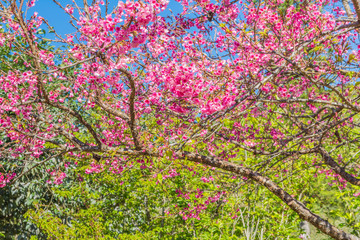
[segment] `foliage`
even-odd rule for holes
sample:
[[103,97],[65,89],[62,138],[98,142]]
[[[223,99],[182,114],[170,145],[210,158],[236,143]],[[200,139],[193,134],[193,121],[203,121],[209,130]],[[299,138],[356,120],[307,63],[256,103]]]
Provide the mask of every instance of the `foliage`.
[[[49,236],[53,236],[54,239],[91,238],[125,239],[129,238],[150,239],[187,239],[191,238],[204,239],[222,238],[229,239],[237,239],[241,236],[246,239],[254,239],[255,235],[264,238],[280,238],[284,236],[297,236],[293,234],[298,232],[298,222],[288,220],[296,216],[276,203],[279,201],[263,190],[253,185],[246,185],[251,189],[241,189],[248,194],[234,193],[226,198],[226,202],[221,199],[209,205],[206,212],[201,213],[201,218],[186,222],[181,216],[171,213],[173,206],[180,206],[198,200],[197,196],[190,195],[188,202],[180,197],[178,192],[170,189],[177,189],[192,188],[188,192],[196,191],[200,187],[206,195],[214,189],[213,184],[205,183],[199,184],[199,181],[187,181],[182,178],[191,177],[191,172],[182,177],[171,178],[160,182],[152,177],[150,170],[136,169],[124,173],[121,179],[106,171],[93,175],[85,175],[82,183],[78,185],[74,185],[69,189],[64,189],[64,185],[57,186],[53,190],[56,195],[66,198],[68,203],[62,207],[54,206],[59,211],[63,213],[63,217],[71,219],[69,225],[61,223],[60,219],[53,214],[56,210],[43,206],[38,205],[38,211],[28,211],[27,216]],[[71,202],[76,201],[84,203],[85,207],[81,208],[74,208]],[[258,197],[254,199],[250,192],[257,188]],[[203,175],[202,167],[198,166],[199,176]],[[277,231],[274,231],[274,223],[281,223],[275,226]],[[245,238],[246,234],[254,236]],[[218,178],[223,178],[222,174],[219,174]],[[267,206],[274,206],[269,208],[263,206]]]

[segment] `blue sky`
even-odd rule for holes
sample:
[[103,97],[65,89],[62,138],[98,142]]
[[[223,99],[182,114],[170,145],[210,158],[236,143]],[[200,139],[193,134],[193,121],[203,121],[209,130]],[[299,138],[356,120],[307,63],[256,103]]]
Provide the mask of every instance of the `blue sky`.
[[[69,24],[69,16],[57,5],[51,0],[37,0],[34,8],[33,7],[31,12],[35,11],[39,13],[39,15],[43,17],[48,20],[49,24],[54,27],[57,32],[62,35],[64,34],[73,32],[74,28]],[[173,13],[178,13],[182,11],[180,4],[174,0],[170,0],[168,7],[168,9],[172,9]],[[67,4],[71,4],[71,0],[59,0],[64,7]],[[111,6],[117,5],[118,0],[109,0]],[[165,16],[171,12],[167,10],[160,15]],[[82,0],[76,0],[79,2],[79,6],[82,2]],[[87,1],[90,2],[92,1]]]

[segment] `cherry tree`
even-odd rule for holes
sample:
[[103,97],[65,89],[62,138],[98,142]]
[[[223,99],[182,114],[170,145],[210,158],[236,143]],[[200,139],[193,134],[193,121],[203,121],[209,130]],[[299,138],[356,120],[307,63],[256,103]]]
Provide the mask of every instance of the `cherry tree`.
[[[219,169],[229,172],[241,182],[255,182],[265,187],[305,220],[324,233],[336,239],[359,239],[335,226],[313,212],[297,199],[297,193],[279,186],[278,173],[300,177],[311,169],[316,169],[318,174],[325,174],[341,190],[349,185],[360,186],[359,140],[359,107],[358,64],[360,57],[358,33],[360,8],[358,0],[340,2],[327,0],[290,2],[281,0],[255,1],[180,1],[182,12],[164,17],[168,2],[164,0],[118,2],[115,8],[111,10],[107,1],[73,1],[68,6],[54,0],[68,15],[75,31],[64,36],[55,33],[55,39],[45,39],[42,34],[42,28],[52,29],[47,20],[35,13],[29,16],[28,9],[34,7],[36,1],[4,0],[0,2],[2,22],[0,45],[10,47],[15,64],[8,63],[9,68],[1,71],[0,83],[0,157],[8,163],[2,167],[0,178],[1,187],[14,183],[31,169],[44,165],[52,159],[66,157],[75,163],[92,157],[93,163],[86,173],[90,174],[106,170],[119,175],[137,163],[140,168],[154,168],[156,161],[163,159],[182,164],[183,169],[172,169],[163,179],[181,175],[190,161],[200,164],[212,170]],[[49,184],[60,184],[68,176],[60,169],[49,169]],[[67,48],[62,51],[42,48],[40,41],[58,41]],[[185,219],[198,217],[199,204],[179,212]],[[202,181],[214,181],[211,177],[203,176]],[[360,196],[360,189],[353,197]],[[12,164],[20,159],[21,164]],[[207,204],[205,198],[201,207]]]

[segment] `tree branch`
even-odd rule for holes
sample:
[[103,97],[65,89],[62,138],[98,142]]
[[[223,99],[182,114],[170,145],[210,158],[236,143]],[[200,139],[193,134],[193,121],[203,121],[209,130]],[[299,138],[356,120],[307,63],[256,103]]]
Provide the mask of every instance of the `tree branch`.
[[349,18],[354,18],[354,16],[349,4],[350,0],[342,0],[343,5],[346,13]]
[[135,102],[135,96],[136,92],[135,85],[135,81],[134,79],[128,71],[124,69],[119,69],[119,71],[125,74],[129,81],[130,85],[131,91],[129,99],[129,105],[130,121],[128,121],[129,125],[133,138],[134,143],[137,150],[141,149],[139,140],[138,139],[138,134],[135,128],[135,106],[134,108]]
[[360,186],[360,179],[356,178],[350,174],[345,171],[345,168],[340,167],[336,162],[324,148],[320,147],[319,150],[319,152],[321,155],[325,164],[331,167],[332,171],[333,170],[348,182],[354,185],[359,186]]
[[358,0],[352,0],[357,16],[357,19],[360,19],[360,5]]
[[313,213],[300,202],[295,199],[289,194],[281,188],[274,182],[270,178],[263,176],[259,173],[252,170],[233,163],[224,161],[214,158],[199,155],[199,154],[187,152],[177,152],[176,155],[179,159],[183,159],[213,167],[219,168],[248,178],[267,188],[270,191],[278,197],[285,203],[303,219],[307,221],[324,233],[336,239],[341,240],[360,240],[357,237],[347,233],[339,229],[332,225],[326,220],[323,219],[319,216]]

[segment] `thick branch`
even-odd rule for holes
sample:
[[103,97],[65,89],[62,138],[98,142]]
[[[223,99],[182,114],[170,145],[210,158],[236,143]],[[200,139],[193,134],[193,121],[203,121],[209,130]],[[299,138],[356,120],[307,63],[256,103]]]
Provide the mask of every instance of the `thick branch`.
[[90,18],[89,10],[89,6],[88,5],[87,0],[83,0],[84,8],[85,13],[87,18]]
[[[316,103],[329,105],[339,107],[350,109],[348,108],[351,108],[346,105],[339,103],[328,101],[323,100],[319,99],[299,99],[293,98],[295,99],[257,99],[256,101],[260,102],[269,103],[279,103],[277,104],[286,103]],[[360,109],[355,109],[358,111],[360,111]]]
[[285,203],[303,219],[307,221],[324,233],[336,239],[341,240],[358,240],[360,239],[347,233],[337,228],[329,223],[328,221],[323,219],[319,216],[313,213],[300,202],[295,199],[281,188],[274,182],[270,178],[263,176],[257,172],[239,165],[224,161],[214,158],[202,156],[198,154],[194,153],[184,152],[177,152],[176,156],[181,159],[187,159],[187,160],[222,169],[233,173],[241,175],[250,179],[262,185],[278,197]]
[[344,179],[348,182],[354,185],[360,186],[360,179],[356,178],[350,174],[345,171],[345,168],[340,167],[336,162],[324,148],[320,147],[319,150],[319,152],[321,155],[325,164],[329,166],[338,174]]
[[128,71],[124,69],[120,69],[121,72],[125,74],[129,81],[130,85],[131,91],[129,99],[129,105],[130,121],[128,121],[129,125],[133,138],[134,143],[137,150],[141,149],[140,144],[138,138],[138,134],[135,128],[135,93],[136,95],[135,81],[134,79]]
[[358,19],[360,19],[360,5],[358,0],[352,0],[354,6],[357,16]]
[[349,18],[353,18],[354,17],[352,11],[350,7],[350,3],[349,5],[350,0],[342,0],[343,5],[346,13]]

